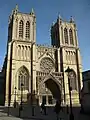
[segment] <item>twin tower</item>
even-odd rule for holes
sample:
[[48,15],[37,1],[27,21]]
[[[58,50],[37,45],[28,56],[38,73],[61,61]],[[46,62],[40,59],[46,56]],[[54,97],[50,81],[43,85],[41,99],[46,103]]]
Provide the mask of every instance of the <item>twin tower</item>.
[[27,102],[27,103],[31,101],[30,97],[33,93],[34,94],[38,104],[40,104],[44,101],[46,105],[53,105],[57,99],[62,101],[60,102],[65,105],[69,104],[69,95],[68,80],[68,76],[66,72],[65,72],[68,67],[73,70],[70,74],[70,85],[72,89],[72,100],[73,104],[79,104],[80,92],[80,91],[82,87],[82,67],[80,54],[80,50],[78,45],[77,30],[76,25],[72,17],[71,18],[69,22],[65,21],[59,16],[58,17],[56,23],[52,24],[51,29],[51,46],[47,47],[48,46],[38,45],[36,43],[36,17],[33,8],[31,13],[23,13],[19,12],[17,4],[16,7],[12,12],[12,13],[9,18],[8,31],[7,52],[5,64],[6,62],[6,78],[5,101],[5,105],[13,105],[16,101],[19,105],[21,101],[21,94],[23,90],[23,102]]

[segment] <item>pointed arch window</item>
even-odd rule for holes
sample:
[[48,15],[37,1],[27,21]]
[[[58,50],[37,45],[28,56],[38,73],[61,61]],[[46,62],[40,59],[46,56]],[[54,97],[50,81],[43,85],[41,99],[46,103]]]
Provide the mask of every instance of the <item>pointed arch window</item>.
[[23,90],[29,90],[29,74],[26,68],[25,67],[21,67],[18,73],[18,89],[21,90],[21,83],[23,83],[24,87],[23,85]]
[[66,28],[65,27],[64,32],[65,43],[68,44],[68,32]]
[[26,32],[25,37],[29,39],[30,37],[30,24],[28,20],[26,23]]
[[23,24],[24,26],[22,19],[19,23],[19,37],[22,38],[23,38]]
[[73,37],[73,33],[71,28],[69,31],[70,43],[70,44],[74,45]]
[[21,47],[22,46],[18,45],[18,58],[21,59]]

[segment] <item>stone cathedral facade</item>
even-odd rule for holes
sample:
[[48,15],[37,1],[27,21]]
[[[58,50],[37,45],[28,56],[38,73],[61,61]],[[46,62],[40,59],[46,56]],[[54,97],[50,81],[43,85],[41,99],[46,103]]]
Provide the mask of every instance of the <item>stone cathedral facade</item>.
[[[38,104],[41,104],[43,100],[47,105],[54,105],[55,101],[57,100],[61,100],[61,104],[65,105],[69,104],[70,99],[69,99],[68,78],[67,74],[65,71],[68,67],[69,66],[72,71],[70,82],[70,84],[72,88],[72,101],[73,105],[79,104],[79,101],[80,91],[82,87],[82,66],[81,61],[80,50],[78,44],[77,30],[76,25],[73,19],[71,18],[69,22],[62,20],[62,18],[58,16],[56,23],[53,23],[51,27],[51,46],[48,47],[43,45],[37,45],[36,42],[36,17],[33,9],[31,13],[23,13],[19,12],[18,7],[19,6],[16,6],[9,18],[8,31],[7,53],[6,56],[6,78],[5,101],[5,105],[9,105],[7,104],[13,105],[13,104],[15,100],[20,104],[21,98],[21,90],[23,90],[23,102],[29,102],[30,100],[30,95],[33,93],[38,102]],[[23,86],[20,85],[23,84]]]

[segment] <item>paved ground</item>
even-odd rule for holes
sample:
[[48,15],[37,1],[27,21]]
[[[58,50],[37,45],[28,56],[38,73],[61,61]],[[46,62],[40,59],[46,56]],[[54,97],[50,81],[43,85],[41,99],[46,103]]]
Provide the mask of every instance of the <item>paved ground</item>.
[[[7,116],[8,110],[8,108],[1,106],[0,109],[0,120],[56,120],[56,115],[54,111],[54,108],[52,107],[47,108],[47,115],[44,115],[40,113],[40,107],[35,107],[34,114],[34,116],[32,116],[31,106],[24,106],[24,108],[22,112],[21,113],[21,118],[17,117],[19,116],[19,109],[17,108],[9,108],[9,116]],[[86,115],[80,114],[79,110],[80,112],[80,108],[73,108],[74,118],[74,120],[90,120],[90,116],[88,115]],[[63,112],[61,111],[59,116],[61,119],[62,120],[69,120],[69,114],[67,114],[66,109],[65,107],[63,110]]]

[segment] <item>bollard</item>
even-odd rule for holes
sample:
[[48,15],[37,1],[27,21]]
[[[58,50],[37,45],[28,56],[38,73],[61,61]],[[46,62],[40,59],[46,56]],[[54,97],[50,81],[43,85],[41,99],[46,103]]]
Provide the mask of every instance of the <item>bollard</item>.
[[32,116],[34,116],[34,106],[32,106]]
[[21,115],[21,111],[19,106],[19,118]]
[[69,112],[69,108],[67,104],[66,109],[68,115]]

